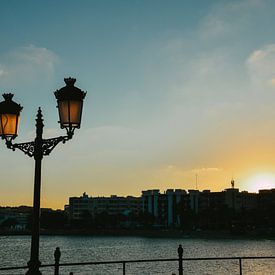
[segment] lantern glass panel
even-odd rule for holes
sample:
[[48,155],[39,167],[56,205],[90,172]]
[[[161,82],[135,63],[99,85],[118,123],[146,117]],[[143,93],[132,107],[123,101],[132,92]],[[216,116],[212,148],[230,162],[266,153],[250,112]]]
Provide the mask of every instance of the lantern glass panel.
[[82,102],[83,101],[78,101],[67,100],[63,101],[59,101],[58,105],[61,127],[66,127],[79,128],[81,120]]
[[15,114],[1,114],[0,117],[0,135],[8,137],[13,136],[17,136],[19,121],[19,116]]

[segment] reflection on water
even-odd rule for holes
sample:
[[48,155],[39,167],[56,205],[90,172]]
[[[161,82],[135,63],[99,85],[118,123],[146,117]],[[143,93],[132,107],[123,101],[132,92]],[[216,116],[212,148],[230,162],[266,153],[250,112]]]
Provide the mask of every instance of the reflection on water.
[[[40,259],[43,264],[49,263],[53,263],[53,255],[55,247],[59,246],[61,250],[61,262],[107,261],[116,260],[142,259],[165,258],[177,258],[177,247],[181,243],[184,250],[184,257],[188,257],[257,256],[275,256],[275,241],[269,240],[210,240],[188,239],[147,238],[137,237],[100,237],[78,236],[41,236],[40,251]],[[0,267],[9,266],[25,265],[29,259],[30,247],[30,236],[0,236]],[[238,261],[214,261],[184,262],[184,274],[238,274]],[[135,263],[126,265],[126,274],[168,274],[177,273],[177,262],[164,262],[162,263]],[[122,274],[122,265],[116,265],[89,266],[75,267],[67,267],[61,268],[61,274],[69,274],[70,270],[76,274]],[[275,260],[245,260],[243,263],[243,274],[275,274]],[[24,274],[24,270],[13,272],[0,272],[0,274]],[[53,274],[53,269],[49,269],[43,268],[43,274]]]

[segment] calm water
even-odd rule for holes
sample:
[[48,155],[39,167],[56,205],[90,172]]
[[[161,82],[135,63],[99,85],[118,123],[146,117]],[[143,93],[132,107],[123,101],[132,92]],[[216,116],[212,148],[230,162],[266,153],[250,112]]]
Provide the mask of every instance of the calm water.
[[[105,237],[61,236],[41,236],[40,260],[44,263],[53,263],[53,254],[55,247],[59,246],[61,250],[61,262],[98,261],[156,258],[177,258],[177,246],[182,243],[184,251],[184,257],[238,256],[275,256],[275,241],[267,240],[209,240],[187,239],[148,238],[136,237]],[[25,265],[29,258],[30,244],[30,236],[0,236],[0,267],[6,266]],[[235,261],[206,261],[204,262],[189,262],[184,264],[185,274],[238,274],[238,263]],[[151,264],[143,263],[126,265],[126,274],[168,274],[177,273],[177,262],[166,263],[155,263]],[[77,274],[122,274],[122,265],[103,265],[99,266],[69,267],[61,268],[61,274],[69,274],[70,270]],[[243,264],[243,274],[275,274],[275,260],[246,260]],[[24,271],[8,272],[0,272],[0,274],[24,274]],[[43,275],[48,274],[53,274],[53,270],[43,268]]]

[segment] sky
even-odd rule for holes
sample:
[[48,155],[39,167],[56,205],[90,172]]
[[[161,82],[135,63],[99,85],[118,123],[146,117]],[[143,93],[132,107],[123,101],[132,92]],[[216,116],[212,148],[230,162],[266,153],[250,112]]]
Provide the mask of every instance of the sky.
[[[24,107],[21,116],[19,135],[14,142],[32,141],[35,135],[35,118],[38,107],[42,108],[44,119],[44,137],[48,138],[66,134],[59,127],[54,91],[64,86],[63,77],[73,77],[77,79],[76,86],[87,92],[84,105],[81,127],[70,142],[58,145],[50,155],[43,158],[41,207],[63,208],[70,196],[80,196],[84,191],[91,196],[128,195],[139,196],[142,190],[158,189],[162,192],[168,188],[195,189],[203,190],[221,191],[229,187],[233,176],[237,188],[254,192],[264,188],[275,188],[275,32],[275,2],[271,0],[211,0],[207,1],[117,0],[47,1],[37,0],[13,1],[3,0],[0,6],[0,92],[14,92],[14,100]],[[21,152],[8,150],[3,141],[0,147],[1,168],[0,193],[0,206],[32,205],[34,161]]]

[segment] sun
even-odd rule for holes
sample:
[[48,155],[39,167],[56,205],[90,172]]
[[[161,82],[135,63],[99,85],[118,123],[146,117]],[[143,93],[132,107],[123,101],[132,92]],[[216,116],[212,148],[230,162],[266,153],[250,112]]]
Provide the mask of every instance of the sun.
[[244,182],[244,186],[248,191],[253,192],[258,192],[258,190],[265,189],[270,189],[275,188],[275,174],[269,173],[259,173],[261,174],[256,174],[250,177]]

